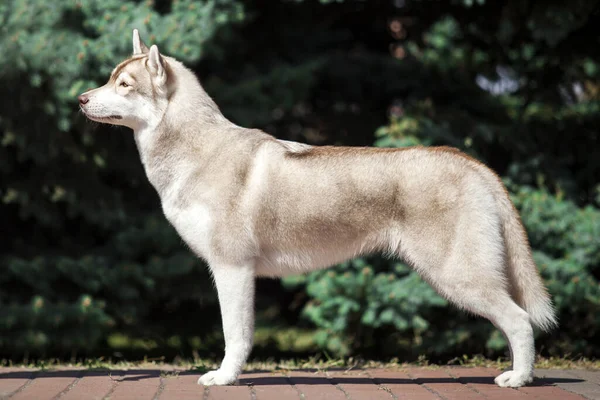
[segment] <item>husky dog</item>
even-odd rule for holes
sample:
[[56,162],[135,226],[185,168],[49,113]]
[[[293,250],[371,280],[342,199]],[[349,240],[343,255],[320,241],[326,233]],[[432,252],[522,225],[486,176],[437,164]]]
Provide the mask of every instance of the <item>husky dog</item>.
[[173,58],[160,54],[155,44],[149,50],[133,30],[133,55],[115,67],[106,85],[79,95],[80,110],[91,120],[132,128],[147,177],[158,193],[165,216],[192,250],[208,263],[219,298],[226,352],[220,368],[199,377],[199,385],[226,385],[235,383],[251,351],[253,341],[255,277],[281,277],[319,269],[368,253],[386,252],[406,261],[443,296],[457,306],[490,320],[509,340],[513,366],[494,380],[501,387],[519,387],[532,381],[535,354],[532,325],[548,331],[557,324],[553,306],[534,263],[525,230],[501,180],[489,168],[457,150],[445,147],[429,148],[382,149],[358,147],[313,146],[277,139],[259,130],[242,128],[226,119],[190,70]]

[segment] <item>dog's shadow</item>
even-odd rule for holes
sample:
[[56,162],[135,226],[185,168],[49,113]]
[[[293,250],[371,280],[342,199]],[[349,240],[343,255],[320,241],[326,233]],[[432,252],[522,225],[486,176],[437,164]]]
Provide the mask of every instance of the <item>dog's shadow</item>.
[[[274,371],[266,370],[259,370],[245,371],[238,381],[238,385],[251,386],[273,386],[306,385],[359,384],[370,385],[377,384],[381,385],[414,384],[438,384],[451,383],[495,385],[494,377],[464,376],[455,379],[451,377],[409,379],[405,378],[384,378],[378,377],[376,371],[371,377],[353,376],[337,376],[329,377],[315,374],[315,370],[306,369],[304,370],[294,370],[291,377],[280,375],[270,375]],[[51,378],[77,378],[95,376],[106,376],[116,381],[139,381],[152,378],[157,378],[164,374],[176,376],[194,375],[201,376],[201,372],[194,370],[177,371],[176,373],[154,369],[111,370],[99,370],[81,369],[79,370],[31,371],[16,371],[0,372],[0,379],[21,379],[26,380],[40,377]],[[582,383],[584,379],[555,377],[536,377],[530,386],[548,386],[567,383]],[[312,373],[316,376],[297,376],[296,373]],[[252,377],[248,374],[263,374],[267,376]],[[330,369],[331,373],[337,370]]]
[[[444,384],[453,383],[495,385],[494,376],[462,376],[458,378],[446,377],[437,377],[425,378],[421,377],[413,379],[407,378],[402,378],[378,377],[376,372],[372,373],[369,377],[363,376],[340,376],[339,373],[345,371],[345,369],[337,368],[331,368],[326,371],[333,372],[337,372],[338,375],[330,377],[322,375],[317,375],[318,371],[314,369],[310,369],[294,370],[291,377],[280,375],[252,377],[243,376],[249,374],[268,374],[274,372],[267,370],[259,370],[245,371],[240,378],[238,382],[239,385],[255,386],[298,385],[321,385],[344,384],[384,385],[420,384]],[[535,377],[533,382],[527,386],[551,386],[559,384],[572,383],[581,383],[586,381],[576,377],[571,378],[557,377]],[[301,373],[305,375],[298,376],[294,373]],[[314,374],[314,376],[307,376],[307,374]]]
[[[376,373],[370,377],[348,376],[335,376],[330,378],[323,376],[266,376],[247,378],[242,375],[238,382],[239,385],[254,386],[278,386],[276,385],[289,386],[290,384],[299,385],[307,385],[358,384],[371,385],[375,384],[382,385],[422,384],[445,384],[452,383],[496,385],[493,377],[469,376],[463,376],[459,378],[446,377],[434,378],[417,378],[413,379],[405,378],[379,378]],[[573,378],[565,378],[549,377],[539,378],[535,377],[533,382],[527,386],[552,386],[557,384],[572,383],[580,383],[585,381],[583,379]],[[248,373],[271,372],[269,371],[249,371]],[[303,369],[301,372],[310,372]]]

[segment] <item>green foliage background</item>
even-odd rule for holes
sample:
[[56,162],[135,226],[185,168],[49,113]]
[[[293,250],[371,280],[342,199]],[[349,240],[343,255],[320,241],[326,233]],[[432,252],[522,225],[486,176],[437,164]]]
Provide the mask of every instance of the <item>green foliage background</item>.
[[[196,351],[214,358],[222,353],[217,300],[205,266],[191,254],[162,216],[158,199],[144,175],[130,131],[88,123],[77,111],[76,94],[104,83],[115,64],[131,53],[131,28],[138,27],[144,39],[193,68],[228,118],[240,125],[262,128],[276,137],[316,144],[371,145],[390,147],[445,144],[457,147],[492,166],[504,179],[527,227],[537,262],[557,305],[562,326],[555,332],[538,336],[543,354],[600,356],[600,101],[600,2],[589,0],[567,2],[463,0],[277,1],[208,0],[116,1],[77,0],[51,3],[39,0],[8,0],[0,3],[0,232],[0,354],[7,357],[104,355],[134,357],[149,354],[190,356]],[[453,309],[402,262],[372,256],[309,275],[259,283],[257,354],[306,354],[320,349],[334,355],[451,357],[465,353],[504,354],[504,338],[488,323]]]

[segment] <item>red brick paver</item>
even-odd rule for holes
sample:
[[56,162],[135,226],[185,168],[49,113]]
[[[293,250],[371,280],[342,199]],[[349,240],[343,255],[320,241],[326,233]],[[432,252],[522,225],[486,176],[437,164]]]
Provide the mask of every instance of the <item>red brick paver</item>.
[[82,373],[81,371],[64,371],[63,373],[56,375],[50,372],[43,372],[36,375],[30,383],[9,398],[16,400],[33,399],[51,399],[68,390],[79,378]]
[[121,371],[113,371],[109,374],[105,371],[84,371],[85,373],[74,386],[73,386],[60,397],[61,400],[78,400],[82,399],[93,400],[99,400],[103,399],[116,388],[117,385],[125,374]]
[[298,392],[303,394],[305,399],[318,400],[342,400],[346,399],[345,394],[337,387],[333,384],[332,380],[323,374],[313,371],[292,371],[288,373],[291,384],[293,384],[298,391]]
[[406,371],[372,370],[368,371],[370,376],[374,377],[374,381],[391,392],[394,397],[398,399],[433,400],[439,399],[439,396],[435,394],[428,388],[418,383],[410,377]]
[[4,368],[0,370],[4,373],[3,379],[0,379],[0,398],[4,398],[26,388],[30,384],[37,373],[35,371],[19,368]]
[[167,374],[163,379],[164,387],[157,400],[177,399],[184,400],[196,400],[203,399],[204,389],[197,384],[199,376],[197,373],[192,373],[188,371],[176,372]]
[[132,370],[130,371],[124,371],[122,375],[120,376],[116,386],[110,394],[110,399],[131,400],[153,399],[159,396],[162,389],[162,385],[161,370]]
[[331,377],[332,382],[345,394],[347,398],[362,400],[383,400],[392,399],[393,397],[389,391],[385,390],[385,388],[377,384],[374,379],[370,376],[366,370],[340,370],[326,373]]
[[169,400],[272,400],[287,399],[302,400],[387,399],[399,400],[408,399],[425,400],[446,399],[540,399],[549,400],[600,399],[600,370],[537,370],[534,384],[519,389],[499,388],[492,381],[501,371],[489,368],[466,368],[456,367],[434,368],[331,370],[323,371],[299,371],[249,372],[242,375],[237,386],[219,387],[204,387],[196,384],[199,375],[196,371],[178,370],[169,366],[158,367],[121,371],[103,371],[79,369],[62,369],[43,371],[21,368],[0,368],[0,399],[62,400],[95,399],[123,400],[128,399]]
[[300,395],[296,388],[293,387],[289,379],[284,374],[268,373],[245,373],[239,383],[243,385],[251,386],[254,392],[254,399],[259,400],[297,399],[300,400]]
[[407,370],[407,374],[418,383],[422,385],[433,393],[444,399],[451,400],[476,400],[485,398],[482,394],[452,377],[446,369],[435,369],[411,368]]

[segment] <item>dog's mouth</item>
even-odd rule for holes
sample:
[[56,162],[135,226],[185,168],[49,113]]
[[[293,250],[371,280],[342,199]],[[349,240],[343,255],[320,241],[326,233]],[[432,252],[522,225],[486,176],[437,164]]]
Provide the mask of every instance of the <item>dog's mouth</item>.
[[112,120],[120,120],[124,118],[120,115],[99,116],[96,116],[88,113],[83,110],[82,110],[85,115],[90,119],[93,120],[100,122]]

